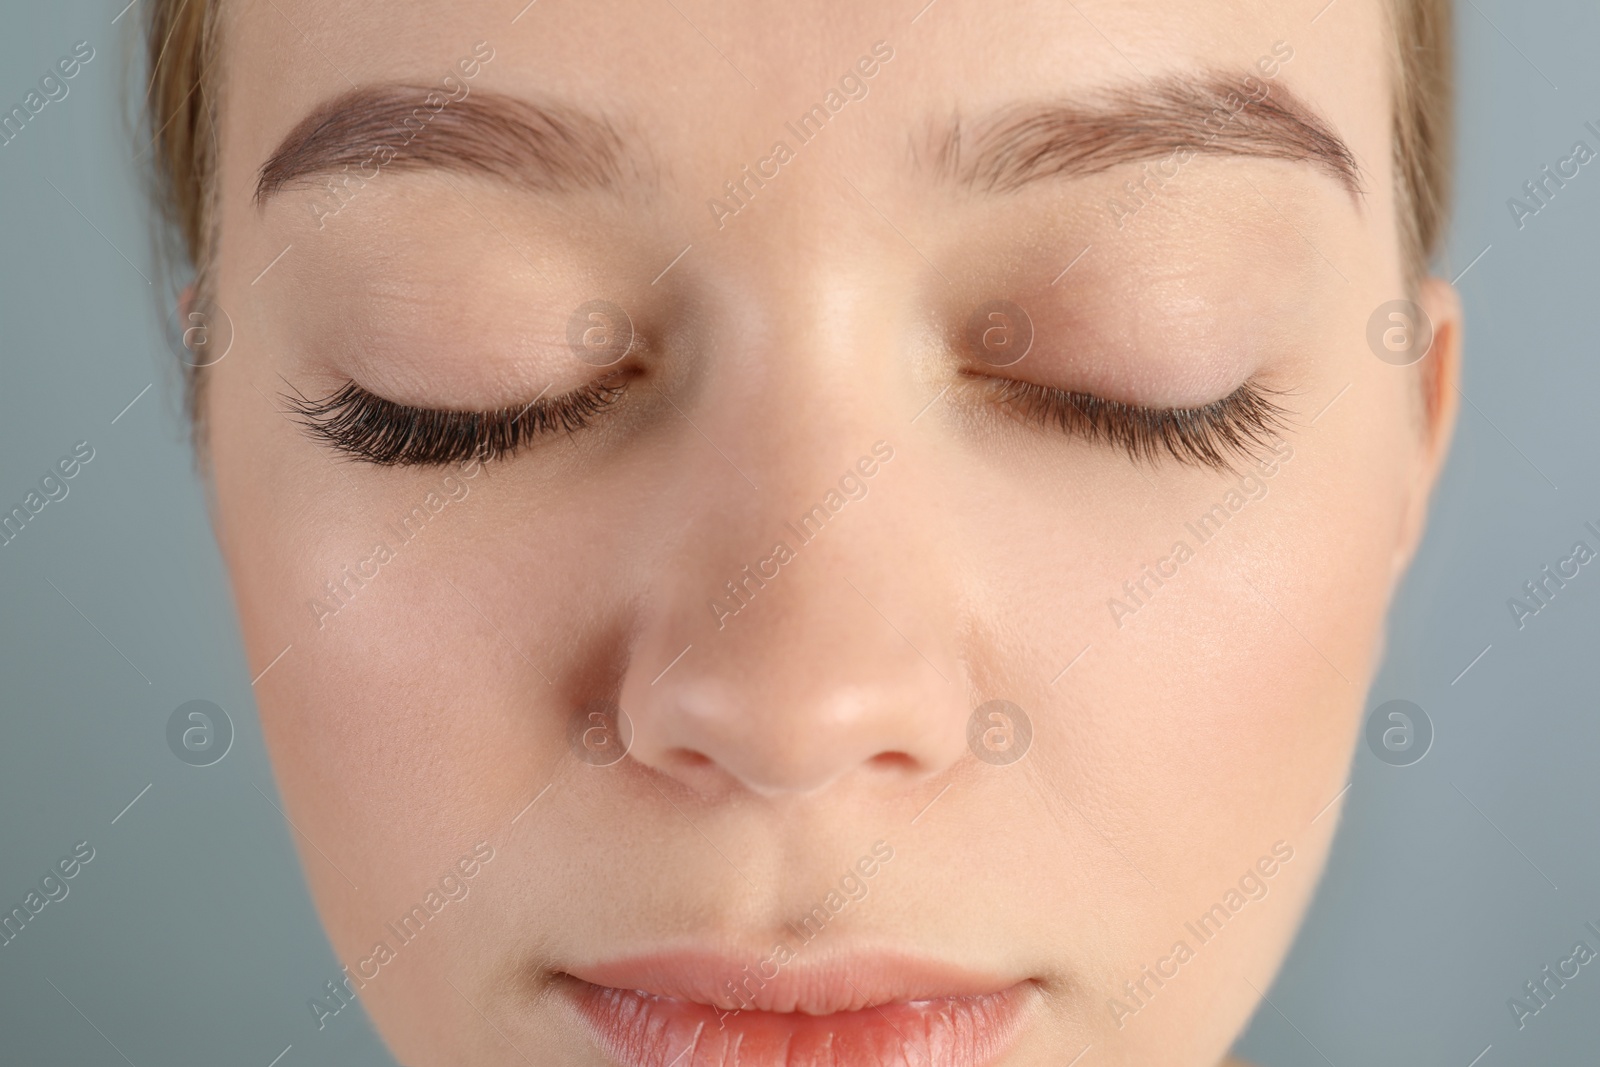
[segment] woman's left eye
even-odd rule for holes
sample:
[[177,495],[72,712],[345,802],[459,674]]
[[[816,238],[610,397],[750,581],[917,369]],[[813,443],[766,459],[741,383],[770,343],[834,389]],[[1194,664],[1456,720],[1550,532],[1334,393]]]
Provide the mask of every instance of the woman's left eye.
[[1272,399],[1280,395],[1249,380],[1220,400],[1194,407],[1166,408],[1141,406],[1015,379],[973,373],[991,393],[991,400],[1034,423],[1062,430],[1070,436],[1123,449],[1133,460],[1154,463],[1165,457],[1190,465],[1231,472],[1236,462],[1253,460],[1270,449],[1288,425],[1288,412]]
[[537,437],[558,432],[572,433],[584,428],[619,401],[626,390],[626,375],[618,372],[558,397],[537,397],[525,405],[486,411],[465,411],[421,408],[404,405],[376,396],[352,382],[324,398],[310,399],[298,394],[284,396],[309,434],[314,438],[362,461],[383,466],[439,466],[476,459],[486,462],[511,455]]

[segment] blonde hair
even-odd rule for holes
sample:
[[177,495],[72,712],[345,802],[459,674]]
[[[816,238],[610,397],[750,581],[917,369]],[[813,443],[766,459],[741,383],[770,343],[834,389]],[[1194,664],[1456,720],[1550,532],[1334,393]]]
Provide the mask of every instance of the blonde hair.
[[1392,120],[1392,159],[1396,178],[1397,218],[1408,287],[1413,293],[1440,251],[1448,223],[1454,183],[1455,94],[1453,0],[1394,0],[1389,9],[1393,26],[1395,95]]
[[[189,273],[202,299],[207,294],[216,242],[215,213],[217,74],[222,47],[221,0],[149,0],[144,7],[149,76],[145,119],[153,149],[155,200],[177,246],[172,261]],[[1396,179],[1397,221],[1407,285],[1414,291],[1440,249],[1452,194],[1454,119],[1453,0],[1389,0],[1393,53],[1392,155]],[[192,411],[195,374],[190,374]]]
[[[149,75],[144,107],[144,122],[152,156],[151,192],[164,227],[159,236],[168,274],[188,278],[199,301],[207,301],[214,274],[212,267],[216,246],[215,206],[218,140],[215,122],[219,104],[216,82],[220,45],[220,0],[148,0],[144,27]],[[186,404],[197,445],[203,439],[199,373],[184,359]]]

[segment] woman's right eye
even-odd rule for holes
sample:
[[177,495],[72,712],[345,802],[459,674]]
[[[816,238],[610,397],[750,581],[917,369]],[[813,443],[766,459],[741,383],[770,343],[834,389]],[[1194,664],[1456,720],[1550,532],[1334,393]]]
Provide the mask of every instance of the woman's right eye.
[[381,466],[442,466],[476,459],[485,462],[510,456],[539,436],[582,430],[620,401],[626,391],[628,374],[621,370],[557,397],[540,396],[525,405],[482,411],[434,409],[403,405],[377,396],[353,382],[318,400],[295,394],[283,394],[310,436],[362,461]]

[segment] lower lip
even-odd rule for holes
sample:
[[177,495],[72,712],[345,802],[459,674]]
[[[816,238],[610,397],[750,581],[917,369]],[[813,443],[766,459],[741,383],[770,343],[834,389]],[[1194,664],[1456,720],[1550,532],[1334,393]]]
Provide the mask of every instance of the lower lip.
[[575,1003],[601,1049],[625,1067],[899,1067],[936,1064],[940,1067],[988,1067],[1010,1048],[1020,1031],[1023,1011],[1021,986],[990,994],[882,1004],[862,1010],[820,1015],[764,1011],[723,1011],[697,1002],[576,982]]

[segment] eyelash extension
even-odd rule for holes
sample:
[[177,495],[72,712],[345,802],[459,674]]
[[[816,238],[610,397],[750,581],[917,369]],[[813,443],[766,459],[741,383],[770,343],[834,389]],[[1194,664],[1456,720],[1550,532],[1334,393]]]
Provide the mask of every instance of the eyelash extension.
[[486,412],[427,409],[405,406],[376,396],[352,382],[320,400],[298,395],[283,394],[311,436],[361,460],[380,466],[440,466],[474,459],[486,462],[510,455],[537,436],[564,431],[570,433],[583,428],[620,399],[626,386],[614,375],[560,396],[538,400],[521,407],[508,407]]
[[1252,459],[1287,427],[1287,411],[1269,399],[1275,394],[1247,382],[1228,396],[1208,404],[1191,408],[1151,408],[1012,379],[992,379],[1000,403],[1046,426],[1053,425],[1071,435],[1121,448],[1134,460],[1156,464],[1164,454],[1182,463],[1231,472],[1235,461]]

